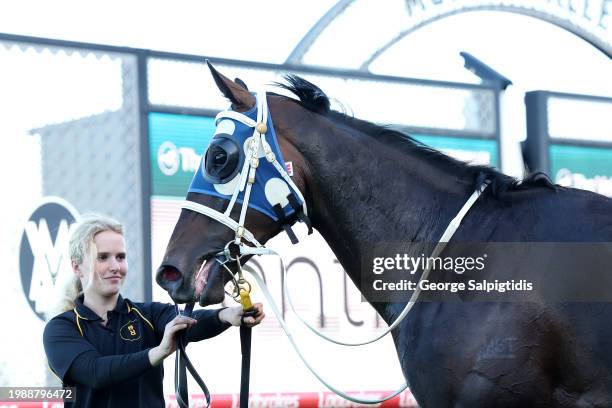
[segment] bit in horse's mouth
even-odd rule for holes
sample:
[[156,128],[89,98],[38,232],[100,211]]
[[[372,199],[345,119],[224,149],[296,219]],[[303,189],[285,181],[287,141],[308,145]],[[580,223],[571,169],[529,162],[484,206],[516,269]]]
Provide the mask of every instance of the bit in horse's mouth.
[[209,273],[211,269],[215,262],[215,258],[213,257],[207,258],[209,259],[204,258],[197,271],[194,278],[195,295],[195,299],[200,299],[200,297],[208,280]]

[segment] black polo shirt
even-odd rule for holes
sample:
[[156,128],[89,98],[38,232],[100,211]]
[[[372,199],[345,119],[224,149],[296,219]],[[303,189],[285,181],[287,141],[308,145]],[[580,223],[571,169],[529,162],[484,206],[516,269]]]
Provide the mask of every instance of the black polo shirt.
[[[102,323],[102,319],[84,304],[82,295],[76,302],[76,307],[51,319],[45,327],[43,338],[45,350],[50,367],[66,386],[76,386],[76,402],[64,404],[69,407],[164,407],[163,384],[163,364],[154,367],[149,363],[148,350],[161,342],[166,324],[176,316],[175,306],[155,302],[135,303],[120,296],[114,310],[108,312],[106,327]],[[218,310],[199,309],[192,315],[199,322],[187,332],[187,341],[196,341],[216,336],[231,325],[219,321]]]

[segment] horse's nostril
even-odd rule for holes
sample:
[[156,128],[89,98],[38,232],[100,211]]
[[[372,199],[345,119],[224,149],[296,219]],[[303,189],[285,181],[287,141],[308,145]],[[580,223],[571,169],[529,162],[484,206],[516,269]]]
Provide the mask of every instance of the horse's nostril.
[[181,274],[176,268],[168,266],[165,266],[161,272],[161,277],[163,281],[171,282],[179,280],[181,278]]

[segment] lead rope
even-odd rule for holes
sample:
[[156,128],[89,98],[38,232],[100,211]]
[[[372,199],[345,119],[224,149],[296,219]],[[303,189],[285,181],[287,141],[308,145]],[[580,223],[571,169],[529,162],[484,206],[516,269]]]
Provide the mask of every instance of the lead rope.
[[[206,400],[206,408],[210,406],[211,400],[210,393],[206,385],[189,359],[185,349],[187,344],[186,339],[186,332],[182,331],[177,340],[177,348],[175,354],[175,393],[178,404],[180,408],[189,408],[189,396],[187,380],[187,370],[189,371],[196,382],[203,392]],[[188,303],[182,313],[176,304],[175,308],[178,316],[181,314],[188,317],[191,317],[194,305],[194,303]]]
[[[312,331],[319,336],[337,344],[352,346],[369,344],[383,337],[399,325],[407,315],[417,301],[420,294],[419,284],[401,313],[385,332],[373,339],[356,343],[343,342],[327,337],[311,326],[296,312],[288,292],[287,285],[286,269],[281,256],[276,252],[259,244],[256,248],[242,244],[238,245],[239,253],[232,255],[228,245],[235,244],[232,240],[220,254],[225,256],[228,261],[222,262],[215,258],[227,271],[233,278],[233,274],[226,264],[229,260],[237,260],[242,255],[276,255],[280,258],[284,284],[283,289],[288,298],[291,309],[299,319],[303,323]],[[407,382],[396,391],[381,399],[375,400],[360,399],[346,394],[327,383],[310,365],[300,351],[276,304],[265,283],[258,273],[248,266],[239,268],[241,278],[244,283],[248,284],[242,275],[242,269],[248,270],[256,280],[259,286],[275,314],[292,346],[300,358],[315,377],[330,390],[340,396],[352,402],[364,404],[375,404],[383,402],[396,396],[407,388]],[[489,184],[486,180],[479,188],[475,190],[455,217],[450,223],[442,235],[439,242],[432,252],[432,257],[440,254],[457,230],[466,214]],[[421,276],[420,281],[429,276],[430,268],[426,268]],[[199,212],[197,205],[188,209]],[[208,215],[209,211],[204,210],[201,214]],[[241,397],[241,401],[247,399]]]
[[[248,408],[249,394],[250,372],[251,345],[252,333],[252,328],[241,325],[240,325],[241,356],[241,374],[240,397],[240,408]],[[252,304],[250,296],[250,284],[245,280],[243,275],[239,257],[236,260],[238,273],[239,277],[237,281],[237,287],[243,311],[240,323],[244,322],[244,318],[254,316],[255,310]],[[244,288],[247,284],[249,289]]]
[[[401,313],[391,325],[381,334],[372,339],[360,342],[353,343],[336,340],[325,335],[318,331],[304,320],[295,309],[288,291],[286,268],[282,257],[275,251],[264,247],[256,248],[239,245],[240,255],[233,257],[226,248],[225,252],[226,258],[238,261],[241,255],[254,254],[261,255],[265,254],[278,256],[281,263],[281,271],[284,283],[283,290],[288,300],[291,309],[301,322],[317,335],[333,343],[346,346],[356,346],[370,344],[382,338],[399,325],[417,302],[421,292],[419,284]],[[281,313],[265,283],[258,273],[247,265],[238,268],[242,279],[242,269],[249,271],[258,284],[292,346],[309,371],[323,384],[334,393],[352,402],[363,404],[378,404],[393,398],[405,390],[408,386],[407,381],[395,391],[380,399],[361,399],[348,395],[329,384],[313,369],[299,349]],[[475,190],[458,213],[449,224],[432,252],[431,257],[437,257],[442,252],[460,225],[463,219],[482,193],[489,186],[489,181],[485,181],[479,188]],[[419,278],[419,282],[427,278],[431,270],[429,264]],[[231,270],[227,267],[226,262],[219,262],[233,277]]]
[[[380,339],[397,327],[410,311],[420,296],[421,290],[418,284],[410,299],[400,314],[390,326],[381,334],[369,340],[353,343],[336,340],[325,335],[318,331],[304,320],[295,309],[288,291],[287,284],[288,279],[282,258],[277,252],[268,248],[262,247],[257,248],[241,245],[240,250],[240,255],[276,255],[280,258],[284,284],[283,289],[291,309],[296,315],[301,322],[317,335],[333,343],[346,346],[358,346],[372,343]],[[489,181],[485,181],[479,188],[475,190],[457,214],[449,224],[429,257],[437,257],[444,249],[460,225],[464,217],[482,193],[489,186]],[[419,281],[425,280],[428,277],[431,270],[430,265],[427,265],[422,274]],[[262,291],[266,291],[266,287],[262,287]]]
[[[296,343],[291,332],[283,318],[282,315],[272,297],[263,280],[258,273],[247,265],[243,268],[250,272],[255,279],[258,285],[262,291],[268,303],[272,309],[285,334],[290,342],[295,351],[307,368],[323,385],[336,394],[350,401],[361,404],[377,404],[389,400],[402,392],[408,387],[406,382],[398,389],[394,392],[380,399],[373,400],[367,399],[362,399],[351,396],[343,392],[331,385],[311,366],[302,353]],[[282,259],[279,255],[275,253],[280,259],[283,272],[286,272]],[[288,293],[285,285],[284,290]]]
[[[314,333],[330,342],[340,345],[347,346],[358,346],[370,344],[382,338],[398,326],[407,315],[416,303],[420,295],[421,291],[420,282],[428,278],[432,266],[429,263],[424,270],[411,297],[399,316],[383,333],[369,340],[353,343],[340,341],[327,336],[317,330],[303,319],[295,308],[291,300],[287,287],[287,278],[284,271],[284,265],[281,258],[281,265],[283,269],[284,284],[283,289],[288,301],[290,308],[300,321]],[[460,225],[466,214],[489,184],[489,181],[485,181],[477,190],[475,190],[455,217],[449,224],[429,257],[437,258],[444,249]]]

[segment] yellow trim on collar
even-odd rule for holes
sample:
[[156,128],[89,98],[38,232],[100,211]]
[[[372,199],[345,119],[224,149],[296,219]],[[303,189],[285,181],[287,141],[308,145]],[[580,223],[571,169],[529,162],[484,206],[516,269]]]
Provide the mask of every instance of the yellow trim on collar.
[[128,312],[134,311],[150,326],[153,331],[155,331],[154,327],[150,321],[144,317],[138,309],[134,307],[130,307],[128,303]]
[[83,331],[80,325],[79,319],[81,319],[88,320],[88,319],[81,316],[80,316],[75,307],[73,310],[76,316],[76,323],[80,333],[83,338],[84,336]]

